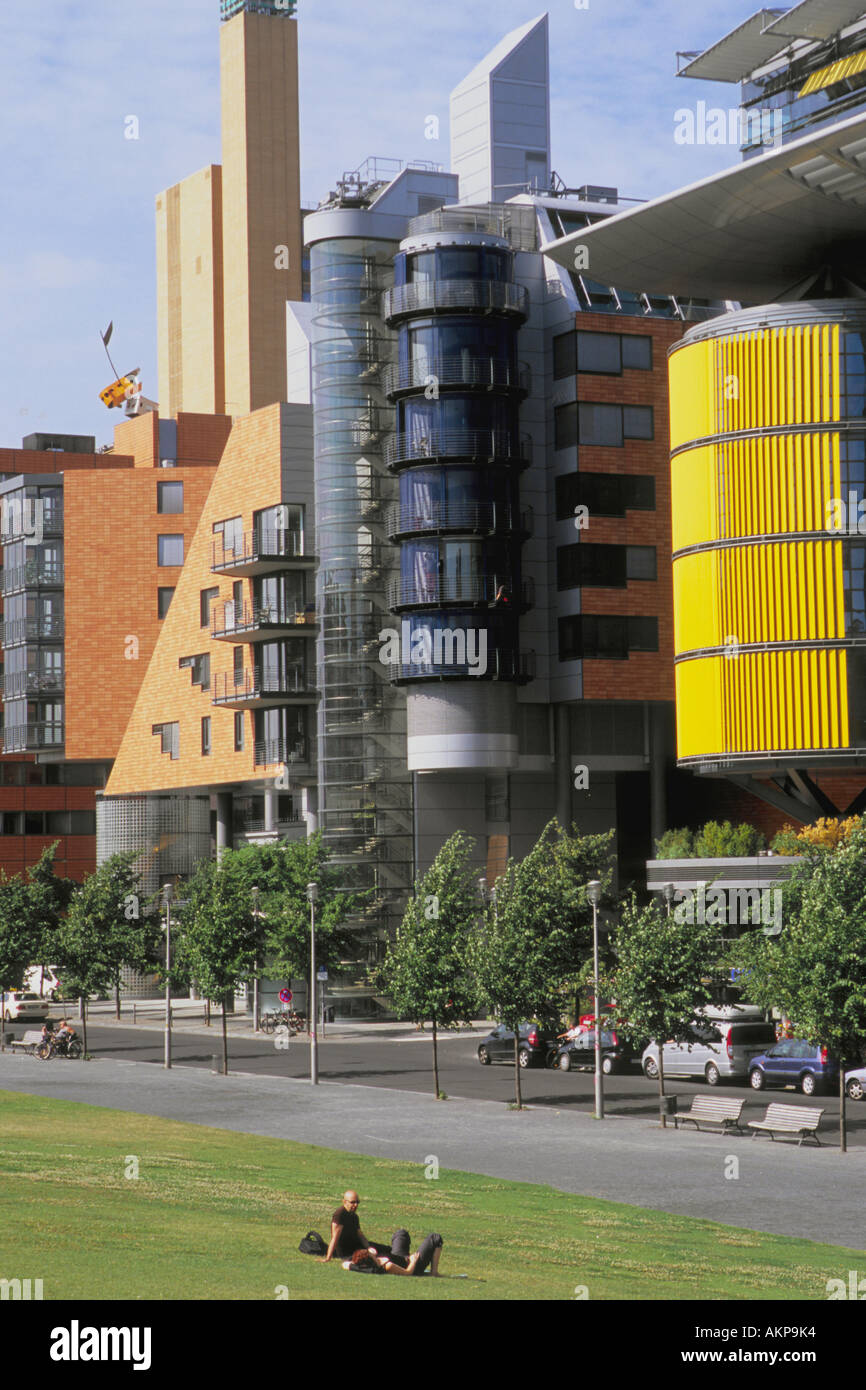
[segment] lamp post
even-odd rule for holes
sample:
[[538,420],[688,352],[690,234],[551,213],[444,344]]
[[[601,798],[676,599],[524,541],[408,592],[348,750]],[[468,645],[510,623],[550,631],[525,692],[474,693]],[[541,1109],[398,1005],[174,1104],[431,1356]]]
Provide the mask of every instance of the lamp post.
[[591,881],[587,887],[587,896],[592,906],[593,914],[594,1000],[593,1007],[595,1028],[595,1119],[604,1119],[604,1109],[599,986],[599,951],[598,908],[602,894],[602,884],[598,881]]
[[669,883],[664,886],[662,891],[666,907],[666,915],[670,917],[674,898],[676,893],[674,885]]
[[171,1011],[171,989],[170,980],[171,958],[171,903],[173,895],[173,883],[166,883],[163,887],[163,897],[166,913],[165,927],[166,941],[166,973],[165,996],[165,1027],[164,1068],[170,1069],[172,1064]]
[[311,921],[310,1001],[309,1005],[310,1025],[310,1079],[313,1086],[318,1084],[317,996],[316,985],[315,917],[315,907],[318,897],[319,890],[317,882],[310,882],[307,886],[307,896],[310,903]]
[[[258,950],[254,964],[253,992],[254,1033],[259,1032],[259,1003]],[[260,889],[256,885],[251,890],[253,905],[253,915],[257,930],[260,917],[259,905],[260,901]]]

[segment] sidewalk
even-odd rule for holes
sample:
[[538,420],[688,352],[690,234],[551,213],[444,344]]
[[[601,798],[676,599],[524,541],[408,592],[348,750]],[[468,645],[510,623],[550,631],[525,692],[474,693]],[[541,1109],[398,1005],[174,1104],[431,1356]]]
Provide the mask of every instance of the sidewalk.
[[[420,1178],[432,1155],[439,1159],[445,1184],[448,1168],[554,1187],[559,1190],[759,1230],[857,1248],[864,1276],[866,1272],[862,1221],[858,1220],[866,1171],[866,1149],[842,1157],[836,1147],[798,1147],[791,1143],[661,1129],[655,1122],[619,1117],[599,1123],[588,1115],[538,1109],[515,1114],[499,1102],[462,1100],[440,1102],[415,1093],[329,1082],[313,1087],[306,1081],[233,1073],[226,1077],[182,1066],[166,1071],[147,1063],[114,1061],[66,1062],[55,1068],[9,1054],[0,1057],[0,1088],[293,1141],[418,1164]],[[840,1253],[840,1277],[845,1279],[859,1257]],[[352,1183],[352,1157],[346,1156],[346,1186]]]
[[[88,1004],[87,1027],[133,1027],[163,1032],[165,1024],[165,1001],[154,1000],[123,1001],[120,1021],[115,1017],[115,1005],[111,1000]],[[403,1041],[422,1040],[430,1041],[431,1031],[429,1024],[422,1031],[416,1030],[415,1025],[403,1022],[338,1022],[326,1024],[324,1038],[346,1040],[365,1038],[383,1038]],[[204,1023],[202,1002],[180,999],[172,1003],[172,1031],[209,1037],[221,1034],[221,1015],[218,1009],[212,1009],[210,1028]],[[230,1037],[254,1037],[252,1015],[229,1014],[227,1018],[227,1032]],[[440,1037],[462,1037],[483,1036],[496,1025],[486,1021],[475,1021],[470,1027],[455,1031],[440,1031]],[[69,1018],[74,1021],[78,1018],[78,1010],[67,1004]],[[6,1027],[14,1031],[14,1022]],[[61,1006],[52,1006],[53,1013]],[[320,1025],[319,1036],[324,1036]]]

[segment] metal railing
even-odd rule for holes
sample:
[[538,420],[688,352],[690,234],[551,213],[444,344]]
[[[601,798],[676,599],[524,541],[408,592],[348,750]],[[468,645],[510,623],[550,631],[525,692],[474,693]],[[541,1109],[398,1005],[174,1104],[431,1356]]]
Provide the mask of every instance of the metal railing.
[[214,677],[212,703],[219,704],[227,701],[252,700],[273,697],[300,695],[315,696],[315,690],[310,686],[305,670],[299,666],[280,673],[267,670],[245,670],[236,675],[232,672],[218,674]]
[[527,435],[518,437],[512,430],[462,431],[442,431],[431,429],[426,433],[397,433],[389,440],[385,448],[385,460],[388,465],[408,461],[442,458],[518,459],[528,464],[532,459],[532,438]]
[[391,504],[386,519],[387,533],[392,540],[411,533],[437,531],[520,532],[531,534],[534,526],[533,508],[521,509],[518,514],[508,505],[498,505],[494,502],[487,501],[475,503],[432,503],[427,511],[420,511],[411,504]]
[[19,698],[33,694],[49,693],[54,694],[62,692],[64,688],[64,678],[62,673],[43,673],[32,671],[5,673],[2,682],[2,691],[4,700]]
[[6,725],[3,730],[3,752],[18,752],[32,749],[63,746],[64,740],[64,724],[60,722],[48,722],[43,721],[19,725]]
[[383,389],[386,395],[392,396],[402,391],[425,389],[434,382],[438,386],[471,386],[515,389],[527,394],[531,389],[531,370],[526,363],[514,364],[506,360],[492,357],[467,357],[431,358],[428,362],[393,363],[386,367],[382,375]]
[[509,241],[513,250],[534,251],[538,248],[536,213],[533,205],[511,203],[489,205],[483,209],[472,209],[456,207],[444,207],[420,214],[409,222],[408,235],[412,237],[431,232],[476,233],[499,236]]
[[22,565],[3,570],[0,576],[0,593],[7,594],[31,587],[46,586],[62,586],[64,581],[62,562],[47,562],[34,559]]
[[382,316],[386,321],[412,313],[440,310],[476,310],[514,314],[526,318],[529,311],[529,291],[523,286],[508,281],[468,280],[438,280],[418,282],[386,290],[382,297]]
[[231,600],[224,603],[212,605],[211,636],[216,637],[259,630],[266,628],[280,628],[290,626],[313,626],[318,622],[315,612],[309,609],[301,610],[291,605],[244,604],[238,605]]
[[[392,609],[403,606],[440,605],[444,603],[482,603],[503,608],[516,605],[511,580],[498,575],[473,577],[451,577],[443,576],[429,585],[422,585],[410,580],[399,579],[391,581],[388,590],[389,605]],[[534,587],[531,580],[524,580],[521,586],[520,597],[522,606],[528,606],[534,598]]]
[[235,544],[226,544],[224,535],[217,536],[212,543],[212,569],[221,569],[265,559],[299,559],[312,558],[305,550],[305,538],[303,532],[274,528],[256,529],[243,534]]
[[64,522],[63,504],[42,498],[26,498],[23,507],[19,499],[7,496],[0,504],[0,544],[5,545],[17,540],[62,534]]
[[290,740],[278,738],[274,739],[256,741],[254,748],[254,766],[306,764],[309,760],[309,746],[306,738],[294,738]]
[[64,619],[62,615],[52,615],[39,618],[24,618],[5,621],[2,625],[2,642],[4,646],[19,645],[23,643],[45,640],[62,640],[64,635]]
[[485,670],[482,675],[474,674],[468,663],[456,664],[432,661],[412,663],[393,662],[385,664],[385,669],[391,682],[399,682],[432,679],[490,679],[514,681],[526,681],[534,679],[536,668],[536,656],[535,651],[517,654],[496,649],[487,653]]

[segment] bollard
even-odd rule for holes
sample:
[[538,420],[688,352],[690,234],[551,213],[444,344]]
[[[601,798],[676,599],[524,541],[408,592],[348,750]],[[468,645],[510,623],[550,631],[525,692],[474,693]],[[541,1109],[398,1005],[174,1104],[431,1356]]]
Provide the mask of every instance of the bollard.
[[212,1073],[217,1075],[221,1074],[221,1063],[218,1054],[212,1054]]
[[136,1024],[136,1005],[133,1001],[133,1024]]

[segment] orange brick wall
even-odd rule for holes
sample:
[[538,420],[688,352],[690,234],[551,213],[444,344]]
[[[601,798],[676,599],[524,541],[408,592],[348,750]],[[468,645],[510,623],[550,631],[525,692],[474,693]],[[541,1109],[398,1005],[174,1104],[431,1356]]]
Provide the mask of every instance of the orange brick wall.
[[[211,640],[209,630],[200,627],[200,591],[218,587],[220,600],[231,600],[233,577],[212,574],[212,523],[242,514],[245,532],[252,529],[252,512],[281,503],[281,406],[273,405],[235,422],[191,547],[170,612],[164,623],[107,787],[108,795],[219,785],[263,777],[264,769],[255,769],[251,714],[245,713],[245,751],[234,752],[234,711],[210,704],[219,673],[232,671],[233,644]],[[180,658],[205,652],[211,652],[211,692],[192,684],[190,670],[177,667]],[[180,728],[180,756],[176,761],[161,752],[159,736],[152,734],[152,725],[178,721]],[[206,758],[201,755],[201,718],[211,716],[212,754]],[[250,580],[243,580],[245,600],[250,600]],[[251,664],[247,647],[244,664]]]

